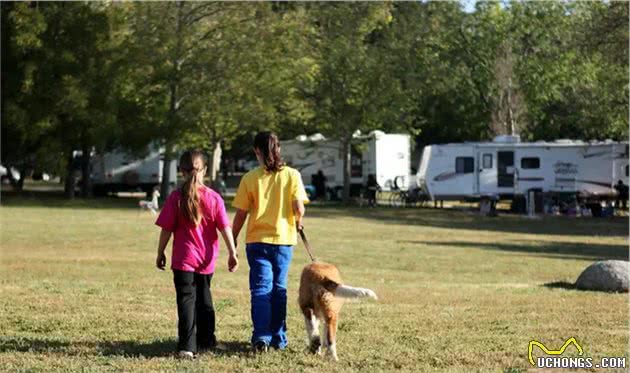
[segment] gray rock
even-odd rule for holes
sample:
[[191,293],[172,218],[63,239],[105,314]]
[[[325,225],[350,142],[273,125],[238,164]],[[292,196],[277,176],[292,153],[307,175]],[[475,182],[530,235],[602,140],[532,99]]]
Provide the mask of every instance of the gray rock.
[[577,289],[621,292],[628,292],[630,279],[630,262],[618,260],[607,260],[596,262],[587,267],[578,278],[576,284]]

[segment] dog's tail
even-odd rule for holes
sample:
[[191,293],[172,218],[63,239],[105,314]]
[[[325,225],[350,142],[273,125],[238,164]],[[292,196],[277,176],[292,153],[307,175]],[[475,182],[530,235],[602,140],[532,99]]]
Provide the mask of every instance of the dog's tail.
[[372,289],[354,287],[342,284],[339,284],[336,288],[334,292],[335,296],[342,298],[371,298],[375,300],[378,299],[376,294]]

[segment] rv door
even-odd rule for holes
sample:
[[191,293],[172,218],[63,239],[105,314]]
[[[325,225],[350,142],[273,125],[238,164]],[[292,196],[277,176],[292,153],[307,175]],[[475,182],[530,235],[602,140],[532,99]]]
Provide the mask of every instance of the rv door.
[[497,166],[496,151],[493,149],[478,148],[478,160],[477,164],[478,186],[479,196],[488,196],[497,194]]
[[497,181],[497,186],[500,188],[514,188],[514,174],[515,170],[514,165],[514,151],[497,151],[497,170],[498,174]]

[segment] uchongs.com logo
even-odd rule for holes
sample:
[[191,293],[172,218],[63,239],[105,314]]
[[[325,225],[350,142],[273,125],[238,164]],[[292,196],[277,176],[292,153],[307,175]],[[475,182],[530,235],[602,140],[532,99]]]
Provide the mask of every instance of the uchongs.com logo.
[[[536,340],[529,341],[528,350],[528,358],[531,365],[537,368],[626,368],[626,357],[604,357],[597,361],[590,357],[584,356],[584,351],[582,347],[577,341],[575,336],[566,340],[562,346],[556,350],[549,349],[542,343]],[[578,356],[562,356],[570,345],[573,345],[577,351]],[[536,345],[547,355],[534,358],[533,350]]]

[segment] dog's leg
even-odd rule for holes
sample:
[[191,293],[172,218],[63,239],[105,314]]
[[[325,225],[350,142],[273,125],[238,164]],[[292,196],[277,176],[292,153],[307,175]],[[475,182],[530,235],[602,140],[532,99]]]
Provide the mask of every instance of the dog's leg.
[[309,349],[311,353],[319,354],[320,350],[321,343],[319,329],[319,321],[314,313],[313,309],[309,308],[305,308],[303,311],[308,342],[309,344]]
[[327,348],[328,353],[334,361],[338,361],[337,353],[336,348],[336,337],[337,323],[337,319],[336,315],[332,314],[327,314],[325,322],[325,339],[326,343],[325,344]]

